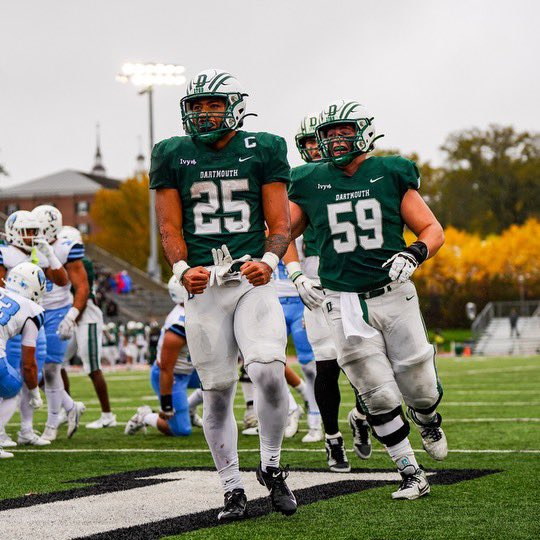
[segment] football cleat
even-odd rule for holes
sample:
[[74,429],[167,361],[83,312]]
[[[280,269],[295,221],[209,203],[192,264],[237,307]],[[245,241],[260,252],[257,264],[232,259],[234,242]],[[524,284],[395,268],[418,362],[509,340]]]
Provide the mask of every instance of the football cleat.
[[58,427],[66,423],[67,423],[67,414],[64,408],[61,408],[58,418]]
[[81,402],[75,402],[71,410],[67,412],[67,422],[68,426],[67,431],[67,438],[71,438],[77,430],[79,425],[81,415],[85,412],[85,405]]
[[50,445],[51,441],[40,436],[32,430],[28,432],[18,432],[17,444],[21,445],[44,446]]
[[42,439],[47,440],[52,442],[53,441],[57,438],[57,428],[47,425],[46,425],[44,430],[41,436]]
[[303,414],[303,410],[301,406],[297,406],[297,408],[292,411],[288,414],[287,424],[285,428],[284,434],[284,438],[292,438],[298,432],[299,422],[300,419]]
[[258,419],[253,406],[248,406],[245,411],[243,419],[243,426],[244,430],[251,428],[256,428],[258,425]]
[[124,432],[127,435],[133,435],[139,431],[146,433],[146,426],[144,422],[145,416],[153,412],[151,408],[147,404],[138,408],[136,414],[132,416],[130,420],[127,423]]
[[302,442],[305,443],[310,443],[322,441],[324,437],[323,433],[321,429],[314,428],[310,429],[309,429],[307,434],[302,438]]
[[225,501],[223,510],[220,511],[218,515],[218,521],[224,523],[243,519],[246,515],[246,510],[247,500],[244,489],[237,488],[224,494]]
[[249,428],[242,430],[242,434],[244,435],[251,436],[258,436],[259,432],[258,430],[258,426],[250,428]]
[[85,425],[87,429],[98,429],[110,427],[117,427],[116,415],[113,414],[109,416],[102,416],[98,419]]
[[430,457],[438,461],[442,461],[447,457],[448,451],[448,446],[446,437],[441,427],[442,419],[441,415],[438,413],[435,414],[435,418],[430,424],[423,424],[417,417],[414,410],[408,407],[407,411],[407,415],[420,431],[423,447]]
[[12,447],[16,447],[17,443],[3,430],[1,430],[0,433],[0,448],[5,447],[3,448]]
[[297,504],[295,496],[288,487],[285,481],[289,474],[287,466],[285,469],[274,467],[268,467],[266,472],[262,471],[262,466],[260,463],[256,473],[257,479],[261,485],[266,486],[270,493],[270,497],[273,509],[282,513],[288,516],[294,514],[297,509]]
[[401,499],[414,500],[430,493],[430,486],[425,473],[421,468],[417,468],[416,471],[411,474],[406,474],[400,471],[402,479],[399,489],[392,493],[392,499]]
[[202,418],[198,414],[196,410],[197,409],[190,409],[190,421],[192,426],[195,427],[202,428],[203,426],[203,422]]
[[351,468],[347,458],[344,442],[342,436],[330,438],[325,438],[325,448],[327,456],[327,462],[331,472],[346,473],[350,472]]
[[357,418],[355,413],[356,409],[352,409],[349,413],[348,417],[348,421],[352,431],[353,439],[353,449],[358,457],[361,459],[366,460],[370,458],[372,453],[372,446],[370,436],[370,430],[368,422],[363,419]]
[[14,454],[10,452],[4,451],[0,446],[0,459],[14,458]]

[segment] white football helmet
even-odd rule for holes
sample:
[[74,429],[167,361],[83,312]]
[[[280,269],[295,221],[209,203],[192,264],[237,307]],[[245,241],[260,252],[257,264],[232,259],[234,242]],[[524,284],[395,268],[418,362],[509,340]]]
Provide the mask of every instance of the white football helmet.
[[[234,76],[221,69],[208,69],[199,73],[188,83],[185,96],[181,99],[180,104],[183,126],[187,135],[198,138],[204,142],[210,144],[218,140],[230,131],[240,128],[246,115],[246,94],[239,82]],[[216,127],[209,119],[220,115],[223,113],[193,112],[193,103],[200,97],[216,97],[225,99],[226,108],[220,125]]]
[[172,300],[175,304],[183,304],[184,298],[185,289],[181,283],[179,283],[178,279],[173,275],[170,279],[168,283],[168,288],[170,296]]
[[32,213],[39,221],[42,229],[42,233],[49,244],[52,244],[57,238],[59,233],[62,228],[62,214],[58,209],[50,205],[40,205],[33,209]]
[[36,265],[30,262],[24,262],[14,266],[9,272],[5,284],[5,288],[19,294],[24,297],[37,303],[39,303],[46,288],[46,278],[44,272]]
[[59,239],[69,240],[75,243],[79,244],[83,244],[82,236],[80,232],[77,228],[70,226],[63,226],[58,234]]
[[[39,220],[29,211],[20,210],[13,213],[7,218],[5,226],[5,233],[8,244],[18,247],[27,252],[31,252],[33,245],[34,238],[39,237],[42,233]],[[30,241],[28,245],[25,240]]]
[[128,331],[134,330],[136,327],[136,322],[134,321],[128,321],[126,327]]
[[307,139],[316,137],[315,130],[319,121],[319,117],[318,113],[311,113],[306,115],[301,122],[299,129],[295,137],[296,146],[303,160],[307,162],[317,161],[319,160],[313,158],[311,153],[306,148],[305,144]]
[[[376,132],[372,117],[369,113],[364,105],[352,100],[338,100],[325,107],[319,116],[319,122],[315,130],[317,139],[323,158],[332,160],[333,163],[339,166],[346,165],[352,161],[356,156],[373,150],[375,141],[384,135],[376,136]],[[344,139],[344,137],[335,137],[329,138],[327,135],[328,129],[333,126],[341,125],[343,124],[352,124],[355,128],[356,132],[354,136],[345,138],[352,144],[352,150],[344,154],[337,156],[333,156],[330,147],[330,143],[338,139]]]

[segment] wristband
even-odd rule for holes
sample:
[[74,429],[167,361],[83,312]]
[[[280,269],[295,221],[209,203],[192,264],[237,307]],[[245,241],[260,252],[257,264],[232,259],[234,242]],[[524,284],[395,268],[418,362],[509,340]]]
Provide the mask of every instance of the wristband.
[[72,306],[68,311],[66,315],[66,318],[68,318],[74,321],[76,320],[80,313],[80,311],[76,308]]
[[167,394],[165,395],[161,395],[160,398],[161,410],[164,412],[172,412],[173,410],[173,405],[172,396],[171,394]]
[[273,272],[277,266],[278,265],[280,260],[279,258],[275,253],[271,252],[265,252],[261,260],[261,262],[265,263],[270,267]]
[[180,260],[175,263],[172,268],[174,274],[177,278],[180,284],[182,284],[182,280],[185,273],[191,268],[187,263],[186,261],[182,260]]
[[61,268],[63,266],[59,260],[54,253],[48,258],[51,270],[57,270]]
[[419,265],[423,263],[429,256],[429,252],[427,246],[424,242],[420,241],[416,241],[404,250],[411,254],[416,260]]
[[35,398],[39,398],[40,397],[39,386],[37,386],[29,390],[29,393],[31,397]]
[[301,275],[303,274],[300,263],[298,261],[294,261],[287,264],[286,263],[286,268],[290,278],[293,282],[294,283],[297,278]]

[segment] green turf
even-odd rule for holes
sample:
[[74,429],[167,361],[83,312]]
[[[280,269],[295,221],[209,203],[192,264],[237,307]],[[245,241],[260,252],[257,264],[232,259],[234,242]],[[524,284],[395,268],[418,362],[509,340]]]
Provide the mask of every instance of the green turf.
[[[395,502],[390,499],[391,485],[304,506],[292,518],[270,515],[236,524],[186,533],[182,538],[251,538],[346,538],[377,539],[540,538],[538,489],[540,454],[512,453],[451,453],[444,463],[435,462],[419,451],[420,462],[429,468],[498,469],[500,473],[448,486],[434,486],[430,497],[411,502]],[[457,359],[440,357],[438,366],[445,393],[440,409],[445,421],[444,426],[452,450],[540,450],[540,357],[529,358]],[[57,454],[37,449],[33,452],[17,452],[14,459],[0,461],[0,499],[72,488],[66,481],[150,467],[211,466],[212,462],[200,428],[189,438],[168,438],[150,429],[147,435],[123,436],[123,426],[98,432],[81,428],[71,440],[65,439],[65,427],[61,428],[59,438],[51,448],[88,449],[88,453]],[[156,406],[146,372],[118,372],[107,376],[114,410],[120,422],[125,422],[142,403]],[[297,453],[286,450],[307,447],[300,442],[301,434],[284,444],[283,462],[290,464],[294,476],[294,467],[325,467],[324,452]],[[98,418],[98,405],[87,377],[72,376],[72,395],[88,404],[84,422]],[[258,464],[257,437],[240,437],[240,448],[254,450],[240,454],[241,466],[254,467]],[[353,403],[353,393],[342,376],[342,430],[349,448],[352,443],[345,419]],[[359,462],[351,451],[349,457],[353,467],[391,469],[391,462],[383,452],[376,451],[368,462]],[[201,453],[106,453],[104,449],[202,449]],[[241,392],[237,392],[236,411],[239,421],[243,413]],[[6,429],[13,436],[17,436],[17,415]],[[35,427],[41,428],[46,414],[39,410]],[[411,434],[413,448],[421,447],[418,433]],[[302,421],[301,430],[306,430],[306,423]]]

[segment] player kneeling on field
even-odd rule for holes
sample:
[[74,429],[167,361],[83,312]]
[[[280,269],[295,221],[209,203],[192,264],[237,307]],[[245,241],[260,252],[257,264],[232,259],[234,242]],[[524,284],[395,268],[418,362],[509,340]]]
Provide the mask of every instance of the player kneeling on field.
[[161,403],[161,409],[159,413],[154,413],[148,405],[141,406],[127,424],[125,430],[125,434],[132,435],[141,430],[145,432],[147,426],[155,427],[161,432],[167,435],[178,436],[191,435],[191,423],[187,392],[194,370],[190,360],[184,328],[185,318],[183,303],[183,288],[174,276],[169,281],[169,292],[172,299],[177,305],[169,314],[161,331],[157,349],[157,358],[151,369],[151,384]]
[[[13,267],[5,283],[5,288],[0,288],[0,425],[6,425],[15,411],[17,404],[17,397],[22,387],[23,379],[29,391],[29,402],[31,407],[35,409],[41,407],[43,403],[38,389],[38,370],[35,355],[37,335],[40,328],[43,324],[43,310],[38,304],[45,290],[46,282],[45,274],[38,266],[28,262],[24,262]],[[22,356],[21,373],[13,368],[7,361],[5,354],[7,340],[18,334],[22,334]],[[3,451],[0,447],[0,458],[11,458],[13,454]]]

